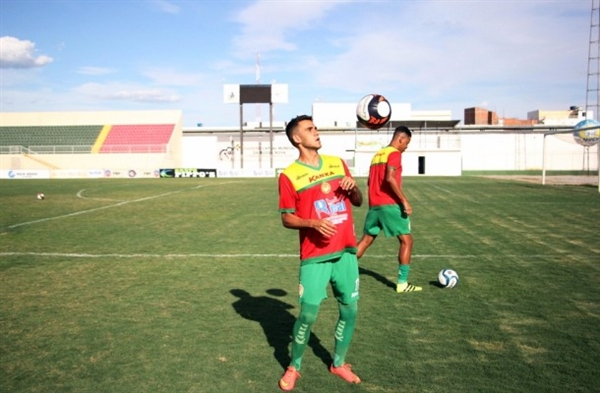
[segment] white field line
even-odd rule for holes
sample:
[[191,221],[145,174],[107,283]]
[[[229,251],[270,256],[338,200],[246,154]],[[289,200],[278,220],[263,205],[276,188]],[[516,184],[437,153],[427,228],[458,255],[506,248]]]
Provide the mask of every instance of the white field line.
[[[230,254],[215,254],[201,253],[179,254],[147,254],[143,253],[127,254],[119,254],[115,253],[107,254],[75,253],[43,252],[0,252],[0,257],[13,256],[27,256],[50,257],[73,258],[118,258],[122,259],[133,258],[163,258],[167,259],[190,258],[221,258],[221,259],[234,258],[299,258],[298,254],[279,254],[275,253],[269,254],[263,254],[259,253],[255,254],[250,253]],[[509,257],[525,259],[540,259],[562,257],[558,254],[550,255],[537,254],[513,255],[498,254],[490,255],[440,255],[418,254],[412,256],[412,258],[421,259],[473,259],[482,258],[486,259],[495,258],[505,258]],[[396,254],[388,255],[370,255],[364,257],[366,258],[397,258]]]
[[442,187],[438,186],[434,184],[429,184],[430,186],[439,190],[447,193],[453,196],[465,199],[471,202],[476,204],[480,204],[481,202],[478,201],[463,195],[460,195],[453,192]]
[[[21,223],[15,224],[2,229],[11,229],[27,225],[70,217],[94,212],[106,209],[117,207],[131,203],[136,203],[159,198],[180,193],[186,191],[197,189],[208,186],[215,186],[235,183],[237,182],[225,182],[223,183],[219,183],[212,185],[199,185],[191,188],[174,191],[142,198],[120,202],[113,204],[90,209],[80,211],[58,216],[45,218]],[[77,195],[78,197],[84,190],[80,190]]]

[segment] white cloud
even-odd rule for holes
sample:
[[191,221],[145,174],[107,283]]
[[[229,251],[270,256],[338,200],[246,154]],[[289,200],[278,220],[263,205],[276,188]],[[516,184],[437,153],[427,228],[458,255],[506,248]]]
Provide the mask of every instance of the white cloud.
[[[433,107],[454,103],[458,98],[463,109],[485,101],[493,109],[508,109],[511,115],[518,115],[539,107],[541,102],[549,102],[542,92],[551,89],[555,91],[584,82],[589,26],[582,24],[575,26],[571,23],[576,13],[588,13],[587,5],[577,4],[579,10],[572,10],[573,18],[569,18],[564,4],[540,2],[489,2],[399,2],[385,15],[377,16],[379,23],[375,24],[369,15],[351,24],[332,43],[330,53],[318,53],[314,58],[317,62],[307,80],[313,80],[317,86],[355,93],[368,92],[392,93],[401,100],[418,104],[424,102]],[[302,52],[302,60],[313,54]],[[554,101],[569,99],[557,96]]]
[[108,68],[89,66],[83,66],[85,67],[80,67],[77,73],[84,75],[96,76],[100,76],[115,73],[116,71],[112,69]]
[[36,56],[34,43],[27,40],[21,40],[17,38],[9,36],[0,37],[0,68],[27,68],[40,67],[49,64],[54,60],[50,57],[45,55]]
[[312,1],[308,2],[291,0],[277,1],[259,0],[238,13],[233,19],[242,25],[242,33],[233,38],[234,54],[238,56],[244,56],[255,53],[264,53],[275,50],[291,51],[296,49],[296,46],[288,36],[293,33],[311,28],[315,22],[323,17],[334,8],[344,3],[344,1]]
[[163,0],[153,0],[149,2],[153,5],[153,6],[161,11],[161,12],[173,14],[178,14],[180,10],[180,7],[170,2]]
[[116,100],[143,103],[172,103],[180,101],[180,95],[160,88],[148,88],[143,86],[113,83],[108,84],[90,83],[86,83],[73,89],[76,93],[99,100]]
[[179,86],[192,87],[201,84],[205,78],[204,74],[196,73],[185,73],[176,71],[169,69],[160,69],[156,68],[144,71],[142,74],[151,80],[153,84],[164,86]]

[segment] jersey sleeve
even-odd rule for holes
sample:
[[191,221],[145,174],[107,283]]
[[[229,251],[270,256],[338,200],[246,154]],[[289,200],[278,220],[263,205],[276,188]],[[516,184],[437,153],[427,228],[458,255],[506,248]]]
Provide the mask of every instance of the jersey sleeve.
[[352,177],[352,176],[347,165],[343,159],[340,159],[342,163],[344,169],[345,175],[346,176]]
[[289,213],[294,213],[296,210],[297,193],[288,177],[282,173],[279,177],[279,211],[282,213],[286,212]]
[[389,154],[387,164],[388,168],[390,166],[395,168],[396,169],[400,169],[401,167],[401,155],[399,151],[394,151]]

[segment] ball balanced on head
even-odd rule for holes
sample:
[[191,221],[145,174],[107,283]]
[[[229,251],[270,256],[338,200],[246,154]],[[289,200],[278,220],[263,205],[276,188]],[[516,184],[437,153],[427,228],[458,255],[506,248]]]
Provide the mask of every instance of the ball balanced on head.
[[385,97],[379,94],[368,94],[361,99],[358,104],[356,110],[358,123],[365,127],[374,130],[381,128],[387,124],[391,117],[391,105]]

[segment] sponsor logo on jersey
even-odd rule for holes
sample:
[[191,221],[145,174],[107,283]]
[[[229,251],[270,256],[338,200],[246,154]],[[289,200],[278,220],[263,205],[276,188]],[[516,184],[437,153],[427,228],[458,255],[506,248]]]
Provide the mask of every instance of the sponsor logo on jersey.
[[330,199],[331,198],[320,199],[314,202],[314,207],[316,212],[319,219],[326,218],[334,224],[339,224],[347,220],[348,217],[346,205],[343,199],[337,198],[339,197],[335,197]]
[[325,172],[314,175],[309,177],[308,181],[310,182],[308,183],[312,183],[318,180],[328,177],[333,176],[335,173],[332,171],[328,172]]

